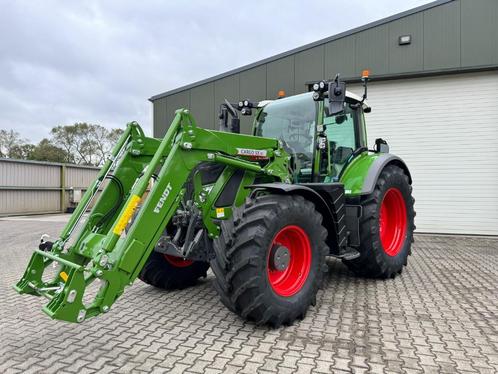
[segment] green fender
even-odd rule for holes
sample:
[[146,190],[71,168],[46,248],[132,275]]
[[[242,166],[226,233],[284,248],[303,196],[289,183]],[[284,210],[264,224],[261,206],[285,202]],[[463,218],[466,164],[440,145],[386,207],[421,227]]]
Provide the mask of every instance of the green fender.
[[408,168],[402,159],[392,154],[384,153],[376,153],[364,152],[358,156],[350,163],[346,167],[340,178],[340,182],[344,184],[345,194],[349,196],[366,195],[372,193],[375,187],[378,178],[383,169],[388,165],[393,164],[403,169],[408,176],[410,184],[413,182]]

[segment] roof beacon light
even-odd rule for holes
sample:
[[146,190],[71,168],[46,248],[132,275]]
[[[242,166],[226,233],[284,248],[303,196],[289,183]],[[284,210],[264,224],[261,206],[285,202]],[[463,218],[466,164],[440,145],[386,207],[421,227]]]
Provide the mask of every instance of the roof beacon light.
[[361,103],[362,105],[367,98],[368,91],[367,93],[367,84],[369,80],[370,71],[367,69],[366,69],[362,71],[362,77],[361,79],[363,84],[364,92],[362,98]]
[[284,90],[279,90],[277,96],[278,98],[282,98],[286,96],[284,95],[286,95]]

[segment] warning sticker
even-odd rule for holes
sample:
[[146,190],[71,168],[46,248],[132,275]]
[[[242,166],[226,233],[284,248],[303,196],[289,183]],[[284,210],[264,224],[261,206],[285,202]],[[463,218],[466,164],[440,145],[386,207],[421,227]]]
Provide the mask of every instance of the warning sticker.
[[216,208],[216,218],[224,218],[225,216],[225,209],[223,208]]

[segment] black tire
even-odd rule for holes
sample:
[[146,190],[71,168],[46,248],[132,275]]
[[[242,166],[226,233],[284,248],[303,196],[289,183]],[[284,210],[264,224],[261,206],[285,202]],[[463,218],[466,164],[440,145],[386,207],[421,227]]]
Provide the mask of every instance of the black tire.
[[[261,324],[266,324],[277,327],[283,324],[289,325],[298,318],[303,319],[310,304],[315,305],[317,292],[327,271],[326,256],[329,250],[325,243],[327,232],[322,225],[322,217],[315,208],[314,204],[300,196],[284,195],[266,195],[249,200],[242,206],[235,209],[232,218],[222,222],[220,237],[214,240],[215,258],[211,262],[211,267],[216,276],[214,286],[224,304],[243,318]],[[304,247],[296,247],[293,241],[288,241],[291,261],[298,268],[302,262],[309,273],[296,283],[296,287],[286,289],[285,285],[278,286],[281,293],[288,292],[288,296],[279,295],[270,281],[270,274],[269,253],[277,245],[274,240],[284,232],[288,235],[301,235],[297,241],[303,240]],[[310,255],[300,255],[300,248],[306,248],[301,251]],[[301,256],[304,261],[296,260]],[[292,264],[287,269],[294,269]]]
[[[412,187],[407,176],[402,169],[394,165],[388,165],[381,173],[377,181],[375,189],[372,194],[362,198],[362,217],[360,223],[360,232],[361,242],[359,250],[361,256],[352,260],[344,260],[344,262],[356,275],[375,278],[393,278],[402,272],[403,267],[407,265],[408,257],[411,253],[411,245],[413,241],[413,233],[415,229],[414,220],[415,215],[414,206],[414,200],[412,196]],[[405,220],[406,226],[403,225],[403,221],[395,220],[393,226],[406,228],[398,232],[405,232],[405,236],[401,234],[392,236],[393,240],[386,239],[382,242],[379,217],[383,201],[391,199],[395,210],[396,204],[400,205],[404,202],[405,209],[400,208],[389,216],[394,217],[387,221],[386,225],[393,222],[397,215]],[[384,231],[387,226],[383,225]],[[385,199],[388,194],[389,198]]]
[[195,261],[187,266],[176,266],[161,253],[153,251],[150,255],[145,265],[139,275],[139,279],[146,283],[159,288],[168,290],[179,289],[183,289],[195,285],[200,277],[206,277],[209,267],[209,263],[205,262]]

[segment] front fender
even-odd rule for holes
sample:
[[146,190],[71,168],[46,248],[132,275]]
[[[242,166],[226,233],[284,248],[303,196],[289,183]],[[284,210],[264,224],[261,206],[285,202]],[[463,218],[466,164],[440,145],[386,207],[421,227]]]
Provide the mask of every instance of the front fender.
[[393,164],[403,169],[408,176],[410,184],[413,182],[408,168],[402,159],[392,154],[384,153],[369,153],[365,152],[353,160],[346,168],[339,181],[344,184],[345,192],[347,196],[367,195],[373,192],[378,178],[383,169],[388,165]]

